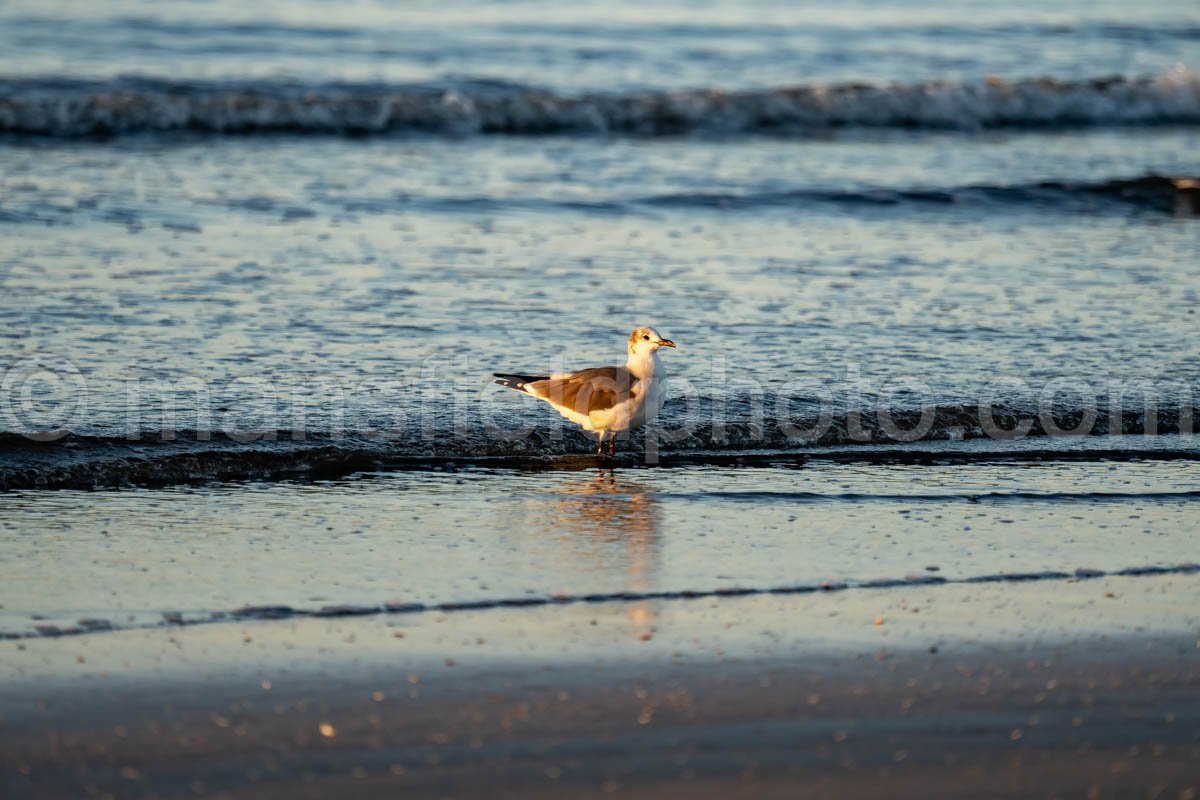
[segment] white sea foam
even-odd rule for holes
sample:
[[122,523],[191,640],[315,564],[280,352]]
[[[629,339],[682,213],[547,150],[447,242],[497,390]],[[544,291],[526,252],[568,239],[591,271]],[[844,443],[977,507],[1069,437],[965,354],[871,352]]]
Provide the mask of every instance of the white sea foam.
[[730,134],[861,126],[867,127],[970,130],[1005,127],[1064,127],[1200,123],[1200,73],[1181,67],[1152,78],[1115,77],[1076,81],[1042,79],[876,85],[850,84],[817,85],[734,92],[713,89],[625,94],[606,93],[566,96],[522,86],[466,83],[453,86],[405,86],[366,84],[307,86],[285,83],[177,83],[133,78],[106,83],[46,80],[0,81],[0,132],[29,135],[80,136],[149,131],[187,130],[216,133],[291,132],[341,134],[411,131],[461,135],[495,133],[524,134],[610,133],[644,135],[707,132]]

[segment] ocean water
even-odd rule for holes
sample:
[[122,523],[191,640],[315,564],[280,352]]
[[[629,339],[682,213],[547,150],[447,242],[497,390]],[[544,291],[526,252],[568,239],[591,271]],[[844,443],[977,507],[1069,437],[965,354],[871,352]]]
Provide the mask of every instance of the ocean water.
[[595,613],[624,616],[635,603],[646,626],[671,602],[762,594],[861,593],[896,587],[935,596],[944,584],[988,585],[1088,579],[1111,575],[1199,574],[1193,533],[1200,520],[1200,465],[1152,462],[1133,464],[988,464],[911,467],[824,463],[799,470],[697,466],[681,469],[517,473],[486,469],[452,474],[391,471],[321,482],[257,482],[95,492],[18,490],[0,495],[0,538],[11,572],[0,592],[0,635],[17,637],[253,620],[392,614],[402,624],[414,614],[553,605],[594,607]]
[[[1188,564],[1197,556],[1182,533],[1194,513],[1195,403],[1200,376],[1200,10],[1194,2],[1004,3],[629,3],[15,2],[0,7],[0,543],[23,577],[0,596],[5,633],[72,627],[77,617],[142,624],[176,611],[201,617],[245,607],[472,601],[563,591],[686,591],[905,576],[933,562],[956,566],[955,576]],[[672,386],[661,424],[619,443],[629,453],[590,517],[591,443],[543,406],[489,384],[492,371],[557,370],[620,361],[629,329],[651,323],[681,346],[664,356]],[[1077,550],[1035,546],[1013,564],[956,558],[948,528],[900,514],[890,491],[909,492],[918,514],[941,506],[958,531],[974,494],[993,495],[1012,470],[1045,459],[1077,466],[1044,498],[1042,472],[1003,505],[1015,519],[985,526],[1005,554],[1014,534],[1062,525],[1075,532]],[[865,519],[854,536],[912,536],[916,555],[873,566],[826,548],[848,506]],[[591,549],[649,525],[643,554],[666,574],[631,590],[626,556],[595,560]],[[512,567],[539,551],[525,532],[561,528],[562,575]],[[868,483],[848,492],[804,460],[817,451],[833,465],[871,461]],[[508,554],[474,572],[455,561],[463,526]],[[738,574],[713,572],[738,546],[723,536],[766,525]],[[313,579],[299,580],[261,555],[309,547]],[[403,541],[425,555],[397,572],[367,562]],[[1101,458],[1119,460],[1139,499],[1093,478]],[[43,592],[65,559],[78,561],[72,591]],[[166,579],[190,551],[199,559],[195,581]],[[787,516],[811,520],[812,540],[796,540]],[[968,486],[948,501],[924,498],[942,484]],[[330,577],[370,568],[370,581],[351,584]],[[305,509],[302,525],[269,509]],[[601,544],[570,535],[576,525],[595,531]],[[326,518],[339,534],[319,545]]]

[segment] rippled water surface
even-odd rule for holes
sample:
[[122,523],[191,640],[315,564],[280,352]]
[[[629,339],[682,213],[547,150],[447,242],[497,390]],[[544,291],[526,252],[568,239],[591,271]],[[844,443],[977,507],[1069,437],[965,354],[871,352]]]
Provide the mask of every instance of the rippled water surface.
[[1045,4],[1034,0],[1000,4],[975,0],[941,8],[907,0],[792,4],[761,0],[744,3],[694,2],[519,2],[496,5],[472,1],[395,3],[308,1],[166,3],[132,0],[85,5],[59,0],[55,2],[9,2],[3,11],[0,71],[15,74],[81,74],[101,77],[133,72],[184,78],[289,76],[304,79],[427,81],[459,76],[569,88],[612,89],[616,87],[757,86],[815,80],[947,79],[1032,72],[1060,77],[1089,77],[1119,73],[1150,73],[1195,60],[1200,31],[1200,12],[1187,0],[1134,4],[1112,1]]
[[[566,368],[621,359],[626,328],[649,320],[683,346],[665,357],[669,371],[701,395],[737,378],[780,392],[797,380],[839,381],[853,370],[878,385],[896,376],[919,376],[931,387],[925,401],[973,401],[998,375],[1041,383],[1067,375],[1092,381],[1100,392],[1111,379],[1194,383],[1198,375],[1196,223],[1111,196],[1036,188],[1046,178],[1094,184],[1118,175],[1185,172],[1200,145],[1192,128],[1148,131],[963,137],[952,135],[849,135],[821,141],[548,140],[376,141],[257,139],[11,145],[0,151],[5,238],[1,314],[10,365],[39,355],[68,359],[86,380],[90,401],[69,424],[78,431],[126,431],[132,381],[201,379],[218,396],[235,380],[272,382],[285,409],[315,381],[352,395],[348,413],[388,424],[415,408],[415,386],[440,402],[483,398],[491,370]],[[264,428],[288,428],[292,416],[286,411],[251,420]],[[160,403],[150,393],[143,428],[154,429]],[[387,383],[383,398],[359,389],[364,382]]]
[[[1195,3],[911,3],[633,3],[19,2],[0,7],[0,549],[11,574],[0,591],[0,630],[13,633],[194,618],[272,603],[306,611],[339,604],[440,603],[585,592],[681,592],[810,582],[1123,568],[1192,563],[1196,503],[1194,400],[1200,379],[1200,10]],[[664,357],[672,381],[664,421],[691,432],[666,444],[689,468],[576,472],[543,456],[589,450],[546,409],[488,384],[493,370],[549,371],[621,361],[629,329],[651,323],[681,346]],[[900,466],[847,464],[892,408],[932,415],[914,439],[983,439],[982,410],[1043,432],[1138,433],[1079,463],[1037,464],[1056,448],[964,451],[939,467],[914,450]],[[712,451],[798,456],[792,416],[830,411],[835,464],[733,470]],[[860,411],[878,424],[867,438],[847,434]]]

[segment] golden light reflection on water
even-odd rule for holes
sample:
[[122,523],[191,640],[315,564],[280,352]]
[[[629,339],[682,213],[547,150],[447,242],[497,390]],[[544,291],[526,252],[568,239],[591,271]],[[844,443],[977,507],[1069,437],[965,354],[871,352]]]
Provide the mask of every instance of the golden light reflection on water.
[[[570,594],[703,590],[906,576],[935,565],[950,580],[1006,572],[1103,570],[1194,561],[1200,502],[1177,493],[1200,487],[1200,464],[1149,461],[1126,463],[1013,463],[925,466],[809,464],[804,470],[748,469],[595,470],[524,473],[392,473],[336,482],[237,484],[168,489],[0,493],[0,563],[13,565],[0,584],[0,632],[35,632],[39,626],[75,627],[81,619],[106,620],[117,626],[161,623],[167,611],[202,615],[254,605],[286,605],[301,609],[398,601],[431,604]],[[578,603],[562,607],[571,617],[636,636],[678,634],[671,601]]]
[[[608,577],[624,574],[623,589],[630,592],[646,592],[655,588],[660,567],[662,511],[658,500],[638,481],[617,474],[615,470],[600,470],[581,476],[573,476],[555,485],[553,493],[530,499],[527,518],[538,533],[566,548],[560,557],[571,560],[573,569],[577,571],[581,558],[590,561],[592,571],[601,571]],[[624,610],[635,638],[646,639],[653,634],[658,614],[657,605],[649,600],[618,606]]]

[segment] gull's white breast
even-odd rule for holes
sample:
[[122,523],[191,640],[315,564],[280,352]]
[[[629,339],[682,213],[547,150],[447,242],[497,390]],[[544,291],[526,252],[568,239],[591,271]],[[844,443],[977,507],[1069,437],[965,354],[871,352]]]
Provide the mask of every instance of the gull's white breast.
[[665,382],[662,377],[657,376],[639,379],[631,388],[630,398],[611,409],[611,418],[603,421],[604,424],[595,424],[602,421],[593,416],[593,424],[597,429],[604,428],[615,431],[625,431],[637,428],[657,417],[665,401]]

